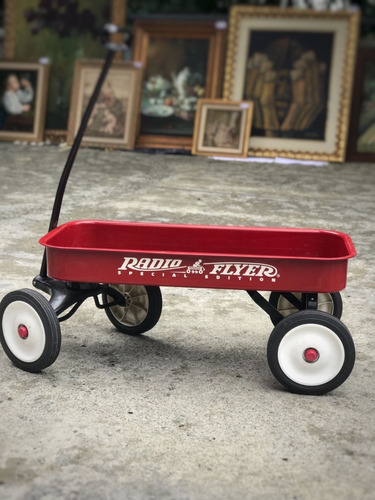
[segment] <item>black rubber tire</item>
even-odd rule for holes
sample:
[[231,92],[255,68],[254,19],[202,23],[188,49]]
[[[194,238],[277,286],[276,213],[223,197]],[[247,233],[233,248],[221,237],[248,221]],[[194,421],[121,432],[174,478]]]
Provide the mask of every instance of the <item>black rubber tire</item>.
[[[340,320],[330,314],[319,311],[306,311],[291,314],[276,325],[269,338],[267,349],[267,356],[270,369],[274,376],[285,388],[294,393],[309,395],[322,395],[340,386],[349,376],[353,368],[355,360],[355,347],[350,332]],[[322,350],[321,355],[314,364],[303,360],[303,354],[308,347],[315,347],[309,345],[313,332],[304,328],[307,334],[305,346],[304,341],[301,337],[302,329],[294,330],[302,325],[311,325],[312,330],[316,324],[327,328],[336,335],[343,348],[344,358],[337,367],[333,366],[334,372],[331,379],[317,385],[303,384],[287,375],[280,365],[280,361],[284,355],[284,367],[286,360],[295,364],[298,359],[297,369],[306,370],[303,376],[309,376],[309,365],[312,366],[312,375],[319,373],[320,368],[325,369],[328,363],[335,363],[333,353]],[[299,336],[300,342],[296,342],[292,355],[288,358],[288,351],[284,345],[280,354],[280,344],[288,333],[293,330],[292,335]]]
[[[339,319],[341,318],[343,309],[343,305],[341,295],[339,292],[332,292],[327,295],[330,295],[332,302],[333,309],[330,314],[334,316]],[[269,299],[270,304],[274,307],[280,312],[279,307],[279,302],[281,295],[282,297],[282,292],[271,292]],[[292,310],[288,315],[293,313],[298,312],[291,303]],[[275,325],[278,323],[271,319],[272,323]],[[319,295],[322,295],[318,293],[318,304],[319,302]],[[296,295],[296,292],[291,292],[295,295]],[[284,317],[288,317],[285,314]],[[299,310],[304,310],[303,308]],[[318,310],[320,310],[318,306]]]
[[[51,365],[57,359],[61,345],[61,334],[60,325],[54,310],[46,298],[38,292],[30,289],[22,289],[7,294],[0,303],[0,342],[5,352],[14,365],[25,371],[33,373],[41,371]],[[20,340],[18,333],[17,324],[26,326],[28,330],[28,338]],[[38,342],[37,359],[27,360],[32,354],[32,350]],[[34,320],[39,318],[41,322],[41,328],[37,324]]]
[[[139,335],[153,328],[157,323],[160,317],[162,310],[162,296],[159,286],[127,285],[109,285],[128,297],[128,307],[114,306],[105,309],[107,316],[116,329],[122,333],[129,335]],[[139,320],[132,315],[130,309],[133,307],[140,309],[142,318]],[[103,292],[103,303],[107,304],[114,300],[108,295]],[[143,304],[137,306],[137,300],[142,297]],[[137,290],[133,298],[131,296],[133,290]],[[129,292],[125,292],[125,287],[129,287]],[[120,319],[121,315],[124,318]]]

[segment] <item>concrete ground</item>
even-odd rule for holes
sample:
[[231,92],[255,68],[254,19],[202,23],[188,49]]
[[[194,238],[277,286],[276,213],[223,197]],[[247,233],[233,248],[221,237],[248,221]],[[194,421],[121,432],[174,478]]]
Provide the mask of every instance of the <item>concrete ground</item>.
[[[1,349],[0,356],[0,498],[5,499],[45,500],[66,499],[163,499],[170,500],[253,499],[257,500],[374,499],[375,416],[374,405],[375,324],[374,261],[375,167],[370,164],[329,165],[324,167],[228,162],[178,155],[154,155],[81,149],[68,186],[60,222],[84,218],[234,225],[313,227],[338,230],[351,234],[359,255],[349,263],[348,286],[342,293],[344,304],[343,320],[353,334],[357,351],[356,367],[346,382],[328,395],[319,397],[299,396],[286,392],[273,377],[266,362],[266,344],[273,327],[268,317],[241,291],[163,288],[164,309],[157,327],[138,339],[117,333],[103,311],[96,309],[91,299],[68,321],[62,324],[62,349],[56,362],[40,374],[30,374],[14,367]],[[37,240],[46,232],[58,179],[67,155],[67,149],[50,146],[13,145],[0,144],[0,298],[12,290],[31,286],[31,280],[39,271],[42,249]]]

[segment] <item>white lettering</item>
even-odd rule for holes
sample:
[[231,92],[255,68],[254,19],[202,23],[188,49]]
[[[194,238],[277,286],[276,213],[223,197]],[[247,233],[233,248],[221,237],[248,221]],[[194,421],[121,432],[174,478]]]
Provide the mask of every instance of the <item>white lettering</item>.
[[241,271],[246,267],[246,264],[234,264],[234,265],[236,269],[236,273],[235,271],[234,275],[240,275]]
[[214,264],[213,269],[209,274],[216,274],[221,271],[224,266],[221,264]]
[[129,265],[132,265],[137,263],[138,259],[137,259],[133,257],[128,257],[124,258],[124,261],[121,267],[117,269],[122,270],[126,270]]
[[181,267],[187,267],[185,266],[181,266],[182,260],[177,259],[171,260],[173,259],[152,258],[144,258],[138,259],[134,257],[125,257],[122,265],[118,269],[118,271],[127,270],[131,269],[135,271],[141,271],[139,270],[148,271],[163,271],[171,269],[172,270]]
[[226,264],[223,271],[222,270],[221,274],[226,275],[232,275],[234,271],[230,271],[229,273],[229,270],[232,266],[232,264]]
[[256,272],[259,266],[252,264],[253,265],[248,265],[248,269],[242,274],[245,276],[255,276],[256,274]]
[[150,265],[150,269],[158,269],[162,267],[164,260],[165,259],[153,259]]
[[142,258],[138,263],[138,268],[147,270],[150,262],[150,259],[148,258]]

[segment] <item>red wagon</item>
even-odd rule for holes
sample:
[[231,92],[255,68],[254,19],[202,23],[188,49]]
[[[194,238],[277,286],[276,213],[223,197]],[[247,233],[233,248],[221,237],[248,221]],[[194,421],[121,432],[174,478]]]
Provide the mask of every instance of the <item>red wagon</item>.
[[[12,292],[5,296],[0,305],[0,340],[6,353],[16,366],[30,372],[40,371],[53,363],[59,354],[61,341],[60,322],[70,318],[87,298],[93,297],[97,307],[105,309],[108,318],[119,331],[133,335],[141,334],[155,326],[161,314],[162,302],[160,287],[165,286],[245,290],[250,296],[270,317],[274,325],[267,347],[268,364],[278,381],[291,391],[304,394],[321,394],[336,388],[346,380],[354,366],[355,350],[351,335],[340,319],[342,311],[340,290],[345,289],[348,259],[355,256],[356,252],[350,237],[342,233],[324,230],[161,224],[86,220],[57,225],[65,187],[89,117],[117,46],[110,43],[107,58],[65,166],[56,195],[49,231],[39,242],[46,247],[40,274],[33,281],[34,286],[50,295],[49,301],[38,292],[26,289]],[[268,300],[258,291],[271,291]]]

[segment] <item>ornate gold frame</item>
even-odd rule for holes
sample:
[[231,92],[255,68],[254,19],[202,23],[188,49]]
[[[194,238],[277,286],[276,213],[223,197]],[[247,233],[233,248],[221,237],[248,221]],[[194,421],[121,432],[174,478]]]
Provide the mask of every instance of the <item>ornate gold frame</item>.
[[[239,95],[238,84],[239,80],[238,69],[249,46],[251,28],[247,29],[246,22],[249,26],[253,23],[262,23],[265,31],[303,31],[303,25],[309,23],[309,31],[315,33],[332,32],[337,36],[336,30],[341,30],[340,35],[344,42],[341,47],[336,41],[332,50],[332,59],[335,64],[335,74],[332,69],[329,81],[333,81],[333,75],[339,84],[335,90],[331,89],[328,95],[329,103],[333,99],[337,99],[336,107],[337,111],[336,116],[328,115],[327,123],[331,127],[330,144],[325,145],[325,141],[298,141],[292,138],[252,137],[249,143],[249,155],[263,157],[283,157],[329,161],[344,161],[348,131],[356,49],[357,45],[360,16],[359,12],[340,11],[336,12],[319,12],[311,10],[285,9],[270,7],[260,7],[234,6],[230,12],[227,58],[226,64],[223,95],[227,99],[243,99],[243,95]],[[339,67],[340,74],[336,74],[336,67]],[[316,23],[316,30],[312,28]],[[270,27],[266,27],[269,22]]]

